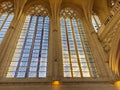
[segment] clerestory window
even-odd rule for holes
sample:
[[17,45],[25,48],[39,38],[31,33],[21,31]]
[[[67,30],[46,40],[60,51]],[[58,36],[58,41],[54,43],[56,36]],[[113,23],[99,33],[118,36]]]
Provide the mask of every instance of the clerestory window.
[[6,33],[9,27],[14,16],[13,12],[12,14],[13,10],[13,4],[10,2],[4,2],[0,4],[0,45],[2,41],[5,36]]
[[6,74],[6,77],[11,78],[15,78],[13,77],[20,78],[43,78],[47,77],[47,71],[48,53],[48,46],[49,28],[49,18],[48,13],[46,8],[45,8],[41,5],[36,5],[32,7],[26,12],[26,18],[23,26],[21,32],[20,36],[18,40],[16,48],[11,62],[9,66],[8,70]]
[[98,74],[96,69],[94,60],[93,59],[92,54],[89,47],[84,29],[81,19],[78,17],[77,12],[70,8],[66,8],[62,10],[60,14],[61,14],[60,20],[61,32],[62,51],[62,57],[63,71],[64,77],[73,77],[71,78],[78,77],[82,78],[87,77],[98,77]]

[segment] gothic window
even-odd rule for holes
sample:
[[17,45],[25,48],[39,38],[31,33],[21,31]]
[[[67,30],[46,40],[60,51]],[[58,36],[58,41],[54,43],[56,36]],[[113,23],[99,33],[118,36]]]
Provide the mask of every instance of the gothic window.
[[11,78],[15,77],[18,78],[46,78],[47,76],[47,71],[48,53],[48,46],[49,28],[49,18],[48,14],[47,9],[40,5],[35,5],[37,6],[30,7],[26,13],[26,18],[23,26],[21,32],[20,36],[18,40],[14,54],[12,60],[10,64],[7,72],[6,77]]
[[92,17],[92,23],[95,30],[97,32],[99,28],[101,25],[101,23],[99,17],[95,14],[93,14]]
[[0,4],[0,45],[7,31],[14,16],[13,12],[12,14],[13,10],[13,4],[10,2],[4,2]]
[[62,50],[62,55],[63,71],[63,75],[64,73],[63,77],[73,77],[71,78],[78,77],[82,78],[87,77],[98,77],[97,71],[95,67],[95,64],[93,59],[92,54],[90,51],[90,50],[87,40],[86,35],[84,31],[83,25],[81,19],[77,16],[77,12],[73,10],[70,8],[66,8],[62,10],[61,13],[60,23],[61,27],[61,34]]

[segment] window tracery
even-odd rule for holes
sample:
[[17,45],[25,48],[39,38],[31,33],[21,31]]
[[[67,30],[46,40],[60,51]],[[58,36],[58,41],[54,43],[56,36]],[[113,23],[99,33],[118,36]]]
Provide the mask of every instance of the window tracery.
[[77,13],[77,12],[70,8],[66,8],[62,10],[61,9],[60,16],[62,16],[64,18],[68,17],[69,18],[74,18],[72,17],[77,18],[78,18]]
[[29,10],[27,10],[26,14],[31,15],[39,15],[48,16],[49,15],[48,12],[47,8],[46,8],[41,5],[34,5],[30,7]]

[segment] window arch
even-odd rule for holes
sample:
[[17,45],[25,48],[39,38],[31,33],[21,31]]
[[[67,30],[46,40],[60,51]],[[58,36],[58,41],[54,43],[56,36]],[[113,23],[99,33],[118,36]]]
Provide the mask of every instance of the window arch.
[[41,5],[36,5],[29,8],[26,13],[26,18],[19,38],[18,41],[13,57],[6,75],[6,77],[27,78],[34,78],[38,77],[39,78],[43,78],[47,77],[47,73],[48,51],[48,46],[49,28],[49,17],[47,9],[45,8]]
[[12,14],[13,10],[13,4],[10,2],[4,2],[0,4],[0,45],[7,31],[14,16],[13,12]]
[[62,55],[63,71],[64,77],[73,77],[71,78],[78,77],[82,78],[85,77],[98,77],[97,70],[96,70],[94,61],[87,42],[86,34],[85,34],[82,22],[78,16],[76,11],[75,11],[70,8],[66,8],[62,10],[60,14],[61,14],[60,20],[61,32],[62,51]]
[[99,18],[96,14],[93,14],[92,17],[92,23],[95,30],[97,32],[100,26],[101,26],[101,22]]

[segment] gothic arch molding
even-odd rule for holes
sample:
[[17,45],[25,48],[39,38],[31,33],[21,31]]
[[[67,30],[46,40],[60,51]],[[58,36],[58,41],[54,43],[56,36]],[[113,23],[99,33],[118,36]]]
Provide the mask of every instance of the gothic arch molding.
[[[28,9],[29,8],[32,6],[37,5],[41,5],[45,8],[47,8],[49,15],[51,15],[50,11],[51,12],[49,3],[41,0],[37,0],[39,1],[33,1],[35,2],[31,1],[27,2],[24,8],[23,12],[26,12]],[[32,2],[32,3],[31,4],[31,2]]]
[[61,6],[61,10],[67,7],[69,7],[74,10],[75,10],[78,16],[82,19],[84,16],[84,14],[82,8],[73,4],[69,3],[63,3]]

